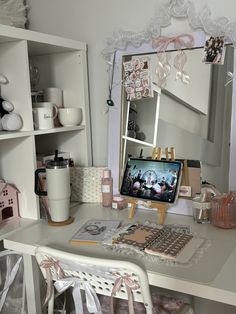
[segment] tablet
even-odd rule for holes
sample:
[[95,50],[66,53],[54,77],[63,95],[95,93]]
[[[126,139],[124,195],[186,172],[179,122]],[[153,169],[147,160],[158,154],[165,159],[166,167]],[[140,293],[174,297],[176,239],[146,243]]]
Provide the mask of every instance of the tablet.
[[127,160],[127,161],[121,187],[120,194],[127,196],[139,198],[147,200],[163,202],[170,203],[174,203],[177,197],[182,173],[182,163],[177,161],[156,160],[148,159],[143,159],[131,158]]

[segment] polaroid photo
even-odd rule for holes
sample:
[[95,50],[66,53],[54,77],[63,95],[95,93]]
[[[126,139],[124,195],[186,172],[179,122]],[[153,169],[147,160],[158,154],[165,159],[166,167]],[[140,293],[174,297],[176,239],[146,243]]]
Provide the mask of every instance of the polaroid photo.
[[217,64],[222,65],[224,64],[225,50],[224,40],[224,36],[219,36],[215,37],[211,36],[206,40],[204,48],[204,53],[203,62],[207,64]]

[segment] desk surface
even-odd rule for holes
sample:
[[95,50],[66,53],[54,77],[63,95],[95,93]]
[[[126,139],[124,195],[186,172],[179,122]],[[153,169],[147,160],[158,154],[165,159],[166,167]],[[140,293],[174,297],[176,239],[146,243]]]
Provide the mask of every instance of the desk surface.
[[[128,209],[119,211],[101,207],[99,204],[83,204],[72,208],[72,214],[75,218],[74,223],[70,225],[61,227],[56,227],[48,226],[46,220],[40,220],[27,227],[8,236],[4,241],[5,248],[11,249],[23,253],[33,255],[37,246],[46,245],[69,252],[81,254],[88,254],[97,257],[103,257],[130,260],[137,263],[146,268],[148,275],[150,284],[164,288],[169,289],[236,306],[236,274],[235,270],[236,252],[236,229],[227,230],[217,228],[211,225],[200,225],[194,223],[192,217],[172,214],[168,214],[165,223],[171,224],[173,223],[190,225],[192,232],[211,241],[211,245],[197,263],[188,267],[160,265],[146,261],[148,260],[123,255],[119,255],[109,251],[109,252],[99,245],[93,246],[70,244],[69,241],[74,233],[89,219],[93,218],[114,219],[119,219],[123,222],[131,222],[128,218]],[[143,222],[147,220],[154,222],[158,221],[156,211],[138,209],[132,221],[136,221]]]

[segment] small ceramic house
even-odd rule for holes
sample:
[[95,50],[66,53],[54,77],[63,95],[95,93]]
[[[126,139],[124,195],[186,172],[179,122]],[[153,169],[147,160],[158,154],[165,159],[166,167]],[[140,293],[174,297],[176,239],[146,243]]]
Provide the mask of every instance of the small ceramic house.
[[9,220],[19,216],[18,199],[18,195],[19,191],[14,185],[6,183],[7,182],[0,182],[0,223],[5,222]]

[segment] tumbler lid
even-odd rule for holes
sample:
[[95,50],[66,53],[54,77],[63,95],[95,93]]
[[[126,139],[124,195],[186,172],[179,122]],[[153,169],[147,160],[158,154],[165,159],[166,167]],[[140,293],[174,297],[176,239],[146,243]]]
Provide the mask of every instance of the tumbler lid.
[[53,160],[47,160],[46,163],[46,168],[49,169],[54,169],[65,168],[69,167],[69,160],[67,159],[62,158],[64,157],[58,157],[58,150],[55,151],[55,156]]

